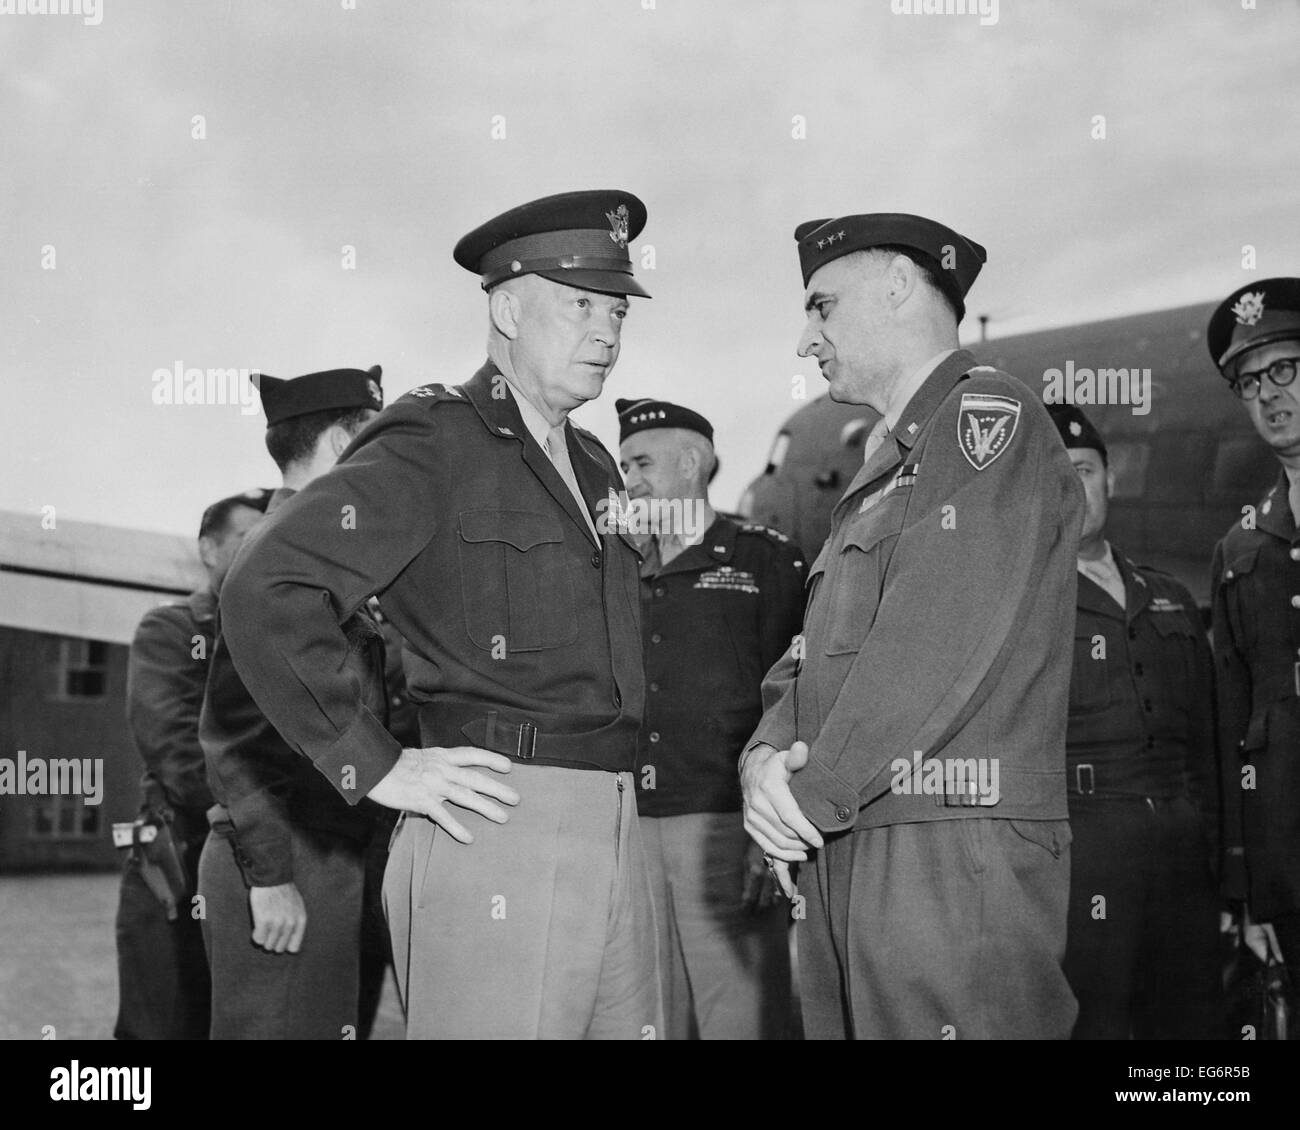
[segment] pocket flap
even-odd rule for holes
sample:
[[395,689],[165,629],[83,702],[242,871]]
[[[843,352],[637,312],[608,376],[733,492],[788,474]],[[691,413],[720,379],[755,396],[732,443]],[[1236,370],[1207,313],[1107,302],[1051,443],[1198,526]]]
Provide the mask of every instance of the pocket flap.
[[563,534],[558,524],[548,516],[521,511],[482,510],[461,513],[459,517],[460,532],[463,540],[473,543],[488,542],[504,542],[521,551],[526,551],[540,544],[563,542]]
[[1231,582],[1240,576],[1249,574],[1255,569],[1260,549],[1256,546],[1237,554],[1232,559],[1225,562],[1223,577],[1224,582]]

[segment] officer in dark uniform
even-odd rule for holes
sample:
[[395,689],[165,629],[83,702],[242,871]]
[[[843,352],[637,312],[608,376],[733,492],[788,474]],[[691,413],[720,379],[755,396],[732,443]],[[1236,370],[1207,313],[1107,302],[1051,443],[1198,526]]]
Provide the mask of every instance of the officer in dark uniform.
[[1080,1005],[1074,1039],[1218,1039],[1223,1009],[1218,950],[1219,904],[1212,854],[1218,842],[1219,798],[1211,655],[1192,595],[1171,576],[1134,563],[1106,541],[1107,504],[1113,481],[1104,440],[1079,408],[1064,403],[1048,407],[1082,483],[1087,504],[1078,558],[1078,593],[1067,739],[1067,763],[1072,845],[1070,913],[1065,971]]
[[[637,550],[624,534],[596,525],[623,486],[616,465],[594,436],[567,422],[572,409],[599,396],[618,355],[628,296],[645,294],[632,275],[628,246],[645,225],[645,206],[626,191],[564,193],[512,209],[462,238],[454,254],[488,293],[488,362],[465,384],[418,387],[384,411],[333,469],[302,492],[240,556],[223,597],[230,652],[259,704],[292,747],[306,755],[346,800],[370,799],[403,811],[385,875],[385,900],[410,1037],[645,1038],[661,1033],[655,935],[631,778],[644,703]],[[419,707],[423,749],[400,748],[340,668],[348,644],[339,622],[374,594],[403,638],[408,691]],[[355,530],[338,528],[342,509],[355,516]]]
[[1014,377],[982,366],[957,344],[964,297],[984,261],[984,249],[943,225],[914,215],[880,214],[811,221],[796,229],[808,320],[797,352],[817,359],[836,401],[868,404],[883,415],[865,445],[863,466],[833,511],[830,538],[812,567],[802,640],[772,669],[764,685],[765,715],[740,763],[747,825],[787,885],[789,863],[808,860],[797,876],[807,918],[796,922],[805,1031],[810,1038],[1066,1038],[1077,1007],[1063,973],[1069,875],[1065,734],[1082,489],[1043,405]]
[[1286,960],[1293,987],[1300,986],[1300,387],[1295,380],[1300,358],[1300,278],[1273,278],[1240,287],[1219,306],[1209,322],[1207,341],[1212,357],[1261,436],[1279,458],[1279,480],[1256,505],[1243,507],[1243,516],[1216,546],[1213,563],[1213,630],[1224,775],[1228,895],[1246,899],[1253,922],[1268,926],[1269,944]]
[[[374,830],[374,808],[349,806],[279,734],[258,708],[232,661],[224,637],[240,614],[223,608],[199,727],[215,804],[210,813],[211,832],[200,863],[200,892],[205,902],[204,933],[210,956],[213,992],[212,1038],[338,1039],[356,1036],[365,849]],[[298,491],[328,469],[383,403],[378,366],[366,371],[342,368],[285,381],[264,374],[256,378],[267,419],[266,447],[281,470],[284,484],[270,499],[267,522],[273,522]],[[364,607],[339,622],[347,643],[340,674],[353,680],[376,717],[385,718],[384,649],[379,627]],[[339,512],[340,528],[348,529],[348,514]]]
[[708,484],[716,468],[712,425],[700,414],[662,400],[617,400],[621,465],[629,488],[628,524],[635,536],[644,536],[641,592],[647,699],[638,759],[637,799],[655,907],[668,1039],[689,1038],[693,1025],[702,1039],[777,1039],[785,1035],[790,995],[788,917],[757,847],[744,832],[736,760],[762,714],[761,678],[789,645],[801,625],[804,571],[802,555],[783,534],[716,514],[708,502]]
[[126,719],[145,765],[143,802],[125,861],[116,926],[119,982],[119,1012],[114,1034],[117,1039],[207,1039],[209,1023],[210,983],[199,918],[193,917],[191,900],[196,890],[199,855],[207,835],[206,811],[212,801],[198,738],[199,713],[213,644],[216,594],[245,533],[261,518],[271,492],[253,491],[220,500],[204,510],[199,531],[199,552],[208,582],[181,603],[160,606],[145,614],[135,634],[128,659]]

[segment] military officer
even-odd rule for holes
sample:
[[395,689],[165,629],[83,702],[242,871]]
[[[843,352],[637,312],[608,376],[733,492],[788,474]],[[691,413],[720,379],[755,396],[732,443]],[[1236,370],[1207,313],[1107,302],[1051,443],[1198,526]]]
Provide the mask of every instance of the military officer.
[[[262,517],[270,492],[252,491],[220,500],[206,509],[200,522],[198,546],[207,581],[183,602],[160,606],[145,614],[136,631],[128,658],[126,713],[133,738],[146,767],[142,781],[144,796],[133,845],[125,860],[116,925],[119,984],[119,1012],[114,1034],[117,1039],[207,1039],[209,1023],[210,983],[199,918],[192,915],[191,899],[196,890],[199,857],[207,832],[206,810],[212,802],[198,736],[199,713],[213,641],[216,594],[245,533]],[[149,856],[174,849],[183,882],[174,890],[167,889],[164,866]],[[155,836],[148,845],[137,841],[145,828]],[[145,875],[152,869],[154,887]]]
[[1286,960],[1293,986],[1300,986],[1300,739],[1300,389],[1295,380],[1300,358],[1300,278],[1272,278],[1237,288],[1213,313],[1206,336],[1211,355],[1262,439],[1275,452],[1280,465],[1277,481],[1261,501],[1247,508],[1215,548],[1213,563],[1213,624],[1227,828],[1229,896],[1246,899],[1254,923],[1270,926],[1270,944]]
[[[628,192],[605,190],[547,196],[497,216],[459,240],[454,255],[488,293],[488,360],[468,382],[419,387],[383,411],[333,470],[304,490],[235,565],[225,596],[241,627],[228,633],[231,652],[249,688],[291,746],[308,756],[345,799],[370,798],[406,812],[393,843],[385,879],[385,900],[410,1037],[646,1038],[660,1033],[654,926],[631,780],[644,697],[639,621],[639,554],[624,534],[595,524],[622,485],[616,464],[593,436],[568,421],[571,410],[599,396],[618,355],[629,296],[646,296],[633,274],[627,245],[645,225],[645,206]],[[403,639],[408,691],[419,707],[422,749],[400,749],[339,666],[347,644],[338,622],[375,593]],[[339,528],[343,508],[356,519],[354,529]]]
[[1218,842],[1219,796],[1211,656],[1193,596],[1171,576],[1131,561],[1106,540],[1107,501],[1114,484],[1104,440],[1083,412],[1074,405],[1048,407],[1083,486],[1087,505],[1078,558],[1078,590],[1067,736],[1067,777],[1072,840],[1070,915],[1065,970],[1080,1006],[1074,1039],[1209,1039],[1221,1036],[1222,1000],[1218,945],[1219,906],[1212,853]]
[[804,567],[801,552],[777,531],[718,515],[708,501],[708,485],[716,464],[711,423],[687,407],[647,398],[617,401],[621,460],[629,497],[629,527],[645,537],[641,587],[647,702],[638,755],[637,801],[655,905],[667,1038],[688,1038],[694,1026],[701,1039],[777,1039],[786,1035],[790,999],[788,908],[777,896],[760,851],[744,832],[736,759],[762,714],[761,678],[788,646],[801,625]]
[[1065,729],[1082,489],[1043,405],[1015,378],[983,366],[957,345],[964,298],[985,259],[984,248],[936,222],[902,213],[810,221],[796,229],[808,320],[797,351],[818,361],[833,400],[867,404],[883,414],[865,446],[865,462],[833,512],[830,538],[813,564],[802,638],[771,671],[764,685],[765,715],[741,761],[747,827],[788,885],[788,865],[801,861],[798,893],[806,902],[806,921],[796,923],[805,1031],[810,1038],[909,1038],[1068,1037],[1076,1007],[1062,970],[1069,880]]
[[[347,805],[267,721],[232,662],[225,635],[240,626],[240,610],[223,608],[199,725],[215,803],[210,813],[211,831],[200,862],[200,893],[205,901],[204,932],[213,972],[213,1039],[338,1039],[357,1035],[364,853],[374,830],[374,810]],[[383,404],[378,365],[367,371],[341,368],[284,381],[265,374],[256,377],[267,421],[266,447],[282,473],[283,483],[269,501],[267,522],[275,523],[298,492],[327,469]],[[347,643],[340,674],[354,681],[372,711],[386,718],[383,644],[378,625],[363,607],[339,622]]]

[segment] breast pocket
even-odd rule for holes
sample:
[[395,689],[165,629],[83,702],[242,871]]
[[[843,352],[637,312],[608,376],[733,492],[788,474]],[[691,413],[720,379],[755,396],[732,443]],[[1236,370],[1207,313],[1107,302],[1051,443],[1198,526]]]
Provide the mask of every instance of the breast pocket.
[[561,523],[547,516],[524,511],[482,510],[459,514],[461,576],[467,632],[474,645],[485,650],[504,649],[505,654],[540,650],[574,643],[578,635],[574,586],[565,552]]
[[1114,641],[1107,640],[1103,632],[1076,634],[1074,638],[1073,661],[1069,692],[1069,711],[1071,715],[1088,713],[1106,709],[1110,704],[1110,692],[1107,666]]
[[862,523],[847,531],[843,544],[822,580],[829,601],[827,613],[825,654],[830,655],[853,653],[860,650],[877,612],[888,554],[899,532],[892,522],[878,520]]
[[1257,546],[1227,562],[1220,583],[1223,590],[1229,624],[1233,641],[1241,651],[1251,652],[1259,639],[1256,620],[1260,607],[1268,607],[1271,602],[1265,601],[1261,606],[1256,590],[1259,586],[1256,576],[1259,553]]

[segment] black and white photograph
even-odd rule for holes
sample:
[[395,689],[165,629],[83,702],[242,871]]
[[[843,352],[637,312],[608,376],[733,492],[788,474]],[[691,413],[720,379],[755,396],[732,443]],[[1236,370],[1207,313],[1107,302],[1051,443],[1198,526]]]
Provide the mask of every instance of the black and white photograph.
[[0,1040],[40,1042],[20,1088],[38,1110],[91,1102],[89,1114],[187,1104],[184,1041],[230,1041],[215,1061],[257,1071],[255,1041],[887,1041],[885,1064],[908,1063],[904,1041],[1019,1041],[1042,1071],[1078,1072],[1096,1109],[1244,1105],[1286,1080],[1269,1045],[1300,1037],[1300,138],[1299,0],[0,0],[0,381],[7,423],[0,491]]

